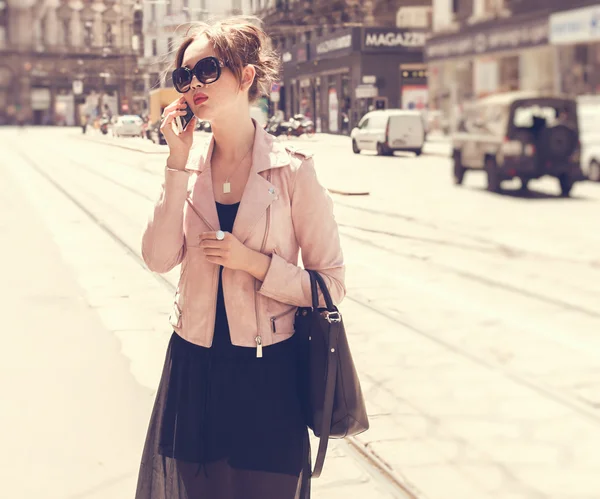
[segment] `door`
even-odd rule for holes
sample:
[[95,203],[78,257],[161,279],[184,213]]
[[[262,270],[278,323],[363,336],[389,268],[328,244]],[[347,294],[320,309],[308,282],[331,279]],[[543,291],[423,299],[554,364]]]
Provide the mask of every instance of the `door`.
[[366,146],[368,138],[368,130],[367,128],[369,124],[369,118],[366,117],[362,119],[358,126],[357,132],[355,138],[359,148],[364,149]]
[[377,149],[377,144],[385,142],[385,134],[389,116],[384,113],[378,113],[370,117],[366,132],[364,139],[366,149],[375,150]]
[[398,148],[417,149],[423,147],[424,133],[423,121],[420,115],[399,115],[390,117],[389,147]]

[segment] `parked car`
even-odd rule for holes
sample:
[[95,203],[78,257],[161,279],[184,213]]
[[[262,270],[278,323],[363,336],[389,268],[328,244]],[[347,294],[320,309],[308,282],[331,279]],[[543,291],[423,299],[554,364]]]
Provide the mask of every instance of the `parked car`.
[[379,155],[392,155],[396,151],[405,151],[414,152],[419,156],[422,152],[425,140],[425,129],[423,116],[420,111],[394,109],[371,111],[361,119],[357,127],[352,130],[351,135],[353,152],[357,154],[364,150],[374,150]]
[[203,131],[207,133],[212,133],[212,129],[211,125],[209,121],[202,121],[198,120],[196,124],[195,132],[196,131]]
[[569,196],[575,182],[584,178],[581,170],[579,132],[576,100],[552,96],[545,96],[523,91],[504,93],[486,97],[465,108],[457,131],[452,138],[454,183],[462,184],[467,171],[476,170],[485,172],[487,176],[487,189],[492,192],[498,192],[504,180],[520,177],[522,190],[528,189],[528,181],[548,175],[558,179],[562,195]]
[[129,136],[144,137],[143,129],[144,123],[143,119],[136,115],[124,115],[116,117],[112,125],[112,135],[116,137]]

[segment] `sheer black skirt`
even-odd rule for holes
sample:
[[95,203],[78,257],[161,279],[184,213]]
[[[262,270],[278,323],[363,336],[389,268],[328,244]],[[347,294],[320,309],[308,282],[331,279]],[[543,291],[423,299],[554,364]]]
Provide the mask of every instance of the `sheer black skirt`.
[[169,346],[143,453],[135,499],[310,499],[310,450],[308,433],[298,395],[298,368],[294,337],[263,349],[263,358],[256,358],[256,349],[235,346],[224,349],[205,348],[191,343],[173,333]]

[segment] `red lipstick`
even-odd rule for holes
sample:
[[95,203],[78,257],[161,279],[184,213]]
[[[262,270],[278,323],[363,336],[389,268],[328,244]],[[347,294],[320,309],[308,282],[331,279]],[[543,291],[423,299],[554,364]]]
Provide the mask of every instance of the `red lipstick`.
[[199,92],[200,93],[196,93],[193,98],[194,104],[199,105],[207,101],[208,100],[208,96],[206,94]]

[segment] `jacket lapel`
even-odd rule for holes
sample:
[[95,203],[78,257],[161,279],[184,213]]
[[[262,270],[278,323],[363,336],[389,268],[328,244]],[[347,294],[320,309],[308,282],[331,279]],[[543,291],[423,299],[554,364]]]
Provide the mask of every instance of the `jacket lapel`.
[[263,172],[289,164],[290,160],[289,156],[282,145],[255,123],[255,138],[252,161],[252,168],[244,192],[232,232],[243,244],[252,233],[257,224],[265,215],[266,210],[278,198],[279,190],[269,181],[270,173],[264,176]]
[[189,164],[188,169],[196,171],[199,170],[190,194],[189,199],[195,212],[212,230],[216,231],[220,229],[220,225],[216,205],[212,183],[212,171],[210,167],[210,160],[214,146],[214,138],[211,137],[209,144],[202,152],[200,158],[196,158]]

